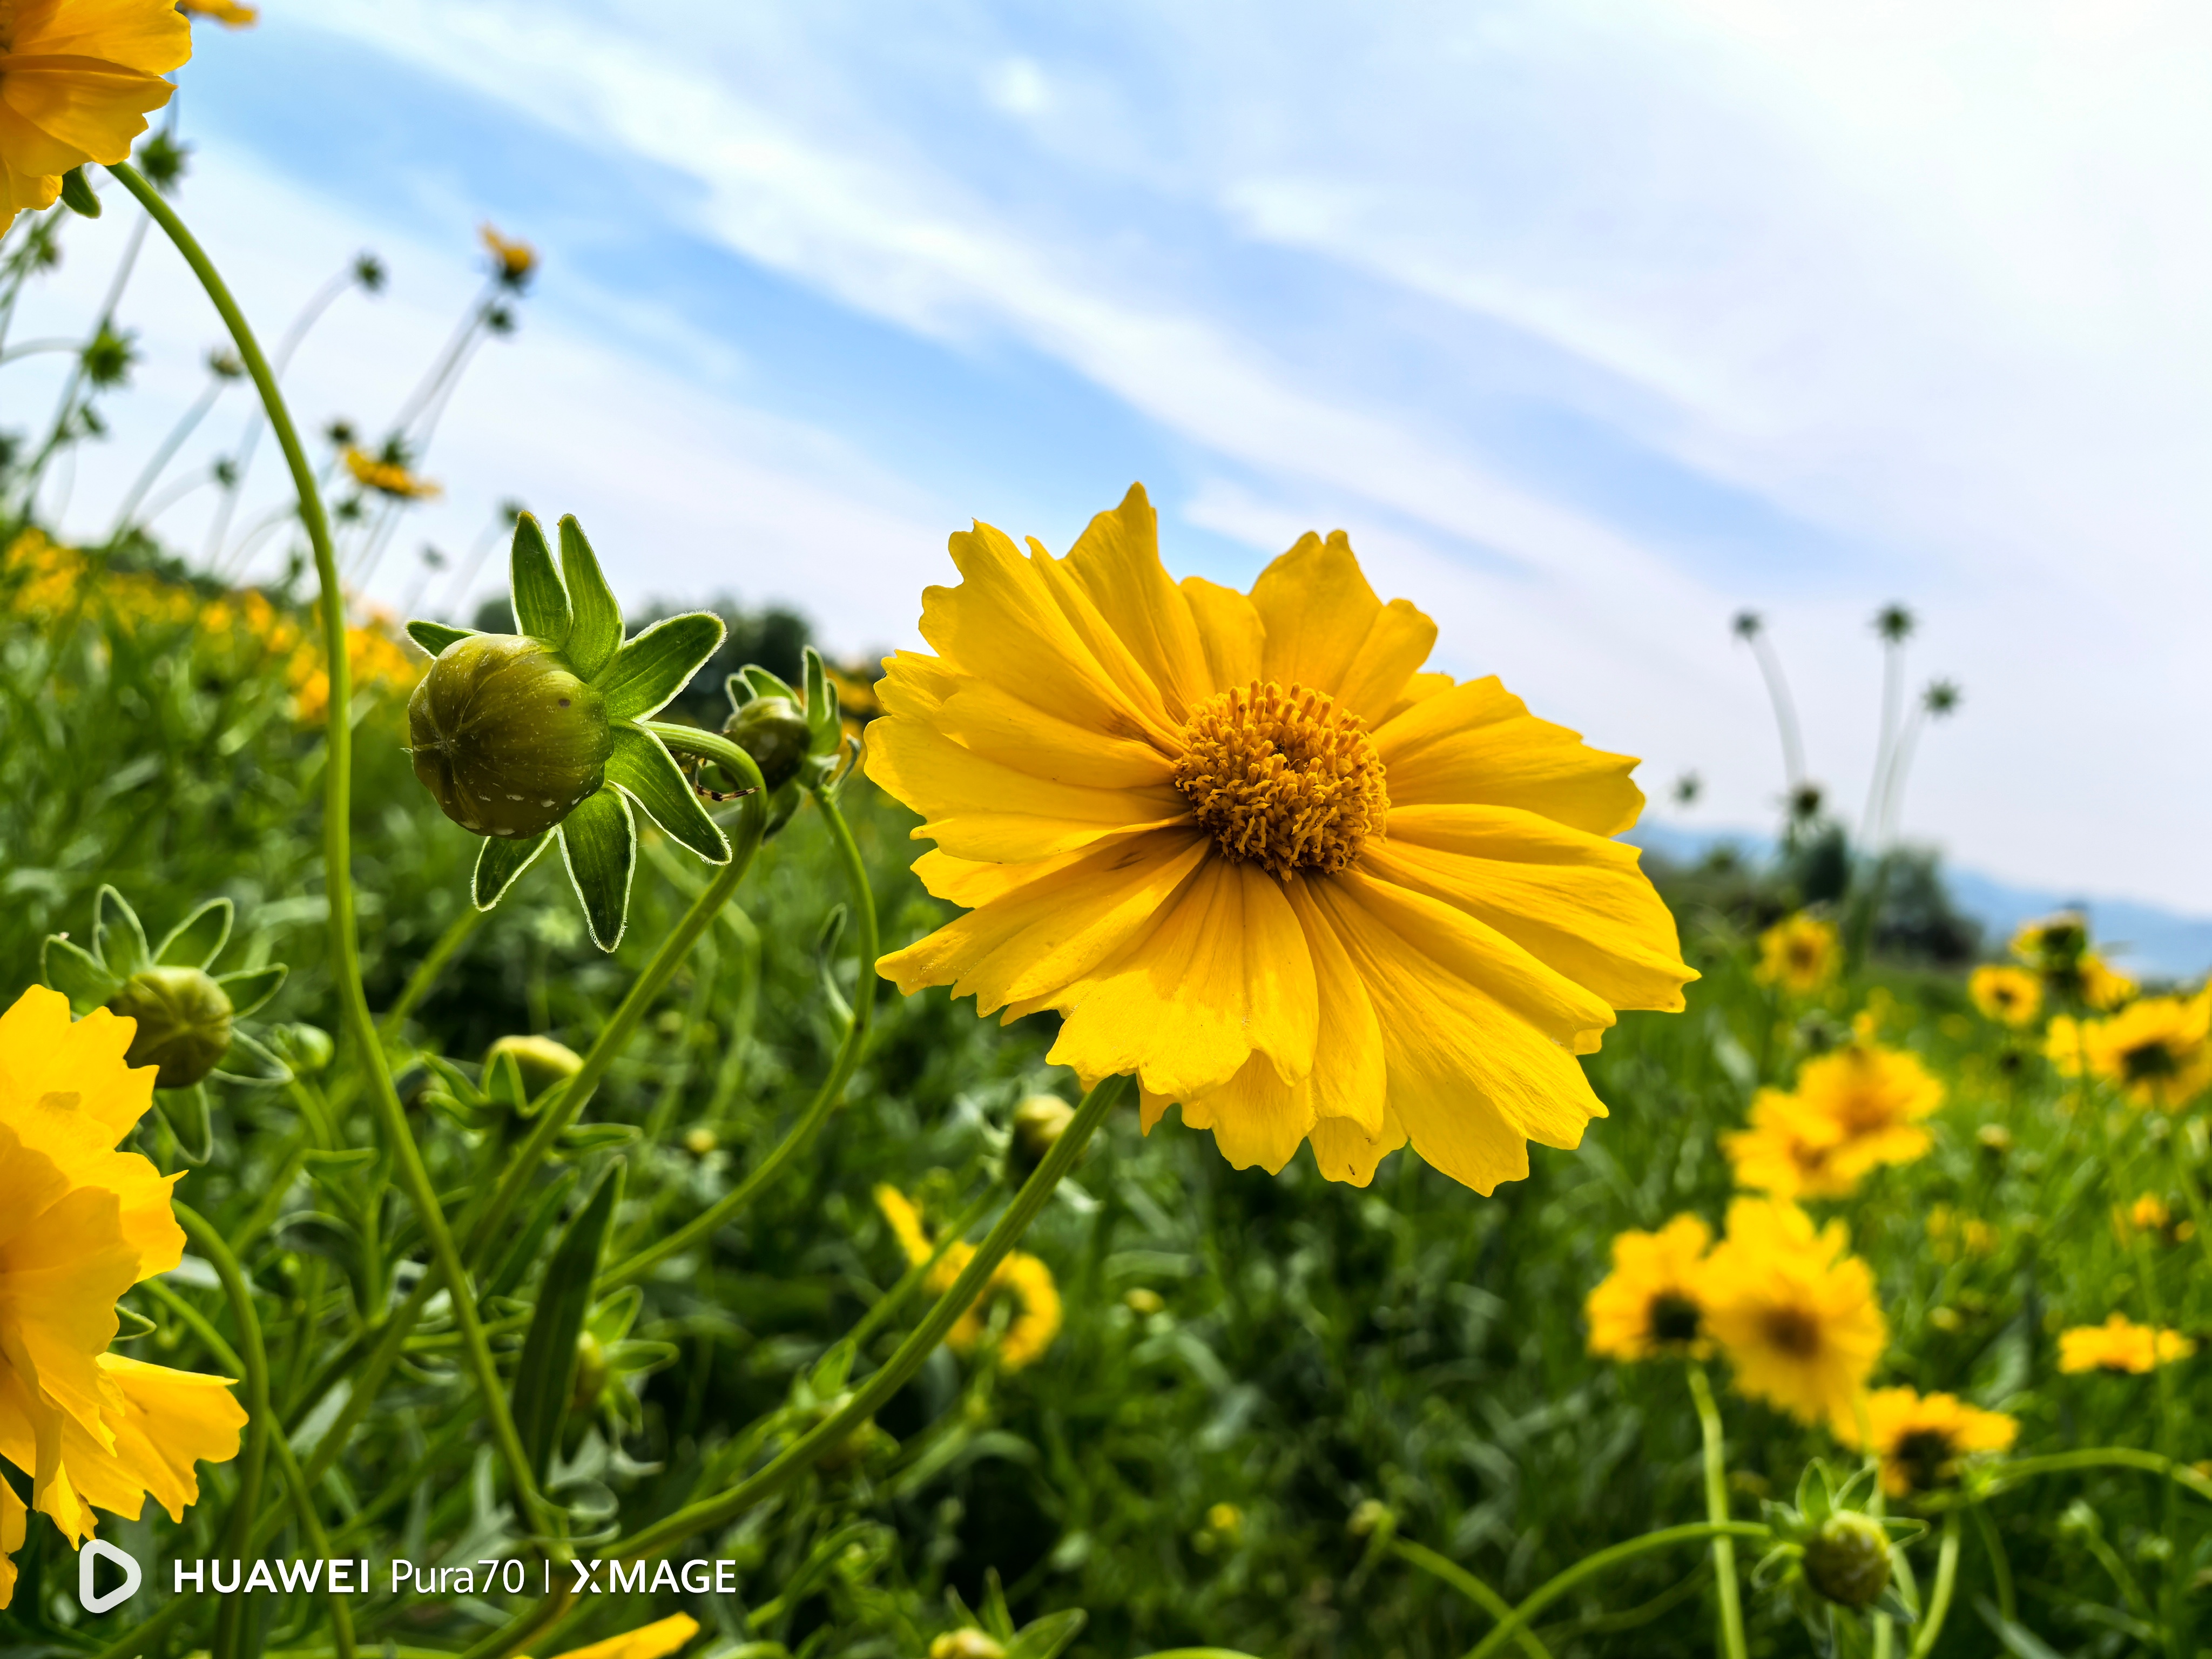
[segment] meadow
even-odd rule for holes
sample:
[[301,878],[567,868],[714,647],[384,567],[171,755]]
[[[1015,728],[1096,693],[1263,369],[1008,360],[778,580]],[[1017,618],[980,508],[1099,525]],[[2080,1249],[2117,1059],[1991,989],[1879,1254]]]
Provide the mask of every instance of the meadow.
[[[587,834],[593,775],[526,865],[461,827],[466,783],[425,773],[419,684],[471,636],[327,604],[419,489],[420,443],[291,437],[302,501],[329,494],[276,531],[300,543],[288,577],[244,584],[125,515],[104,545],[64,545],[40,512],[41,472],[101,428],[70,415],[8,448],[0,550],[0,1007],[51,987],[85,1031],[106,1007],[169,1036],[158,1094],[122,1142],[179,1181],[180,1262],[122,1279],[103,1354],[239,1382],[236,1421],[207,1407],[131,1505],[79,1478],[100,1536],[149,1562],[366,1558],[367,1591],[179,1594],[161,1564],[125,1611],[87,1615],[46,1455],[0,1398],[0,1538],[14,1564],[0,1654],[593,1657],[1249,1656],[2197,1655],[2212,1638],[2212,1441],[2203,1410],[2208,994],[2125,981],[2072,918],[1984,947],[1955,927],[1925,860],[1858,848],[1806,802],[1776,866],[1656,869],[1692,981],[1680,1011],[1627,1011],[1578,1064],[1608,1114],[1485,1197],[1407,1146],[1358,1185],[1297,1152],[1277,1173],[1231,1166],[1210,1134],[1047,1060],[1066,1022],[1048,1006],[998,1023],[939,986],[903,994],[876,968],[960,914],[923,887],[877,665],[824,663],[787,614],[627,631],[578,531],[520,524],[510,566],[517,635],[601,627],[601,664],[635,647],[670,700],[631,723],[669,763],[605,810],[633,838]],[[18,1025],[0,1029],[0,1124],[27,1138],[41,1066]],[[566,1599],[539,1589],[596,1558],[721,1566]],[[0,250],[12,300],[89,186],[16,222]],[[477,322],[520,300],[529,250],[494,237]],[[82,348],[85,409],[128,389],[105,316]],[[35,1322],[0,1300],[0,1374],[42,1388],[21,1337]],[[163,199],[141,178],[93,205],[155,213]],[[392,1589],[392,1560],[471,1573]],[[0,1224],[0,1291],[32,1260]],[[505,599],[470,619],[503,638]]]

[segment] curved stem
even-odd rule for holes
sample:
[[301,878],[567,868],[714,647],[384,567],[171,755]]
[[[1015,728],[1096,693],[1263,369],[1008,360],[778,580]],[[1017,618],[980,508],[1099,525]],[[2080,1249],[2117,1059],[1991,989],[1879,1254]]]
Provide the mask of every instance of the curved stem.
[[210,410],[227,383],[222,378],[211,375],[209,385],[174,425],[148,460],[118,507],[106,540],[112,544],[129,529],[142,502],[176,453]]
[[368,1078],[375,1108],[451,1300],[488,1418],[514,1487],[518,1509],[534,1534],[551,1540],[555,1528],[520,1440],[455,1244],[391,1077],[363,990],[350,876],[351,686],[344,604],[328,525],[315,478],[275,377],[252,331],[211,261],[173,210],[128,162],[109,169],[140,202],[190,264],[228,328],[256,387],[290,471],[317,567],[328,678],[324,850],[331,945],[344,1029]]
[[[1500,1623],[1512,1617],[1512,1607],[1498,1591],[1455,1562],[1419,1544],[1398,1539],[1391,1546],[1394,1553],[1454,1588]],[[1516,1632],[1518,1642],[1528,1659],[1551,1659],[1548,1649],[1524,1623]]]
[[0,352],[0,365],[25,356],[66,351],[82,351],[84,343],[81,339],[52,337],[26,342]]
[[1770,696],[1783,750],[1787,787],[1794,792],[1804,780],[1804,763],[1802,739],[1793,702],[1778,657],[1763,629],[1751,638],[1752,647]]
[[1908,1659],[1926,1659],[1933,1651],[1945,1622],[1954,1595],[1960,1547],[1960,1512],[1954,1508],[1946,1515],[1941,1539],[1936,1578],[1928,1606],[1917,1631]]
[[[192,1245],[214,1267],[229,1304],[242,1352],[239,1355],[247,1399],[248,1422],[237,1494],[228,1531],[233,1555],[244,1558],[248,1548],[268,1455],[272,1417],[266,1354],[258,1319],[241,1267],[222,1235],[192,1207],[179,1200],[173,1202],[174,1214]],[[228,1659],[238,1651],[240,1620],[245,1606],[242,1597],[226,1598],[219,1612],[212,1650],[215,1659]]]
[[867,1042],[875,999],[872,974],[879,947],[876,908],[863,861],[846,820],[828,793],[816,791],[813,799],[830,824],[858,920],[856,944],[859,968],[854,1009],[833,1066],[806,1109],[777,1146],[730,1192],[690,1221],[601,1274],[595,1293],[602,1295],[642,1278],[658,1264],[711,1237],[749,1204],[759,1191],[775,1180],[805,1149],[843,1100],[846,1087]]
[[2212,1502],[2212,1482],[2191,1466],[2157,1454],[2130,1448],[2109,1447],[2085,1449],[2008,1461],[1997,1469],[1990,1491],[2001,1491],[2019,1480],[2038,1475],[2098,1467],[2127,1468],[2161,1475]]
[[1722,1534],[1764,1540],[1770,1536],[1770,1528],[1759,1523],[1734,1522],[1688,1523],[1652,1532],[1593,1553],[1559,1572],[1520,1602],[1468,1656],[1466,1659],[1488,1659],[1533,1619],[1534,1615],[1583,1581],[1623,1561],[1677,1544],[1699,1541]]
[[[1686,1373],[1700,1425],[1703,1444],[1704,1484],[1709,1521],[1718,1524],[1730,1519],[1727,1492],[1723,1424],[1703,1365],[1692,1361]],[[1719,1601],[1719,1648],[1724,1659],[1746,1659],[1747,1653],[1734,1538],[1725,1533],[1714,1536],[1712,1548]]]

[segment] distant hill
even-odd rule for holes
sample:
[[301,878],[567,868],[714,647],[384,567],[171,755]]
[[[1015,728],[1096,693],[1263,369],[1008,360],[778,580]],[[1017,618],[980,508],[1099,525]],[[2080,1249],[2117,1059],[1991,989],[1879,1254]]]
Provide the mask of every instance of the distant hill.
[[[2194,980],[2212,968],[2212,919],[2190,916],[2139,902],[2012,885],[1978,872],[1945,866],[1942,878],[1958,908],[1984,925],[1990,945],[2001,948],[2019,924],[2062,908],[2079,908],[2089,915],[2094,934],[2114,963],[2137,975]],[[1624,838],[1674,861],[1695,863],[1717,845],[1734,844],[1748,858],[1762,860],[1772,855],[1772,837],[1741,830],[1705,830],[1648,819]]]

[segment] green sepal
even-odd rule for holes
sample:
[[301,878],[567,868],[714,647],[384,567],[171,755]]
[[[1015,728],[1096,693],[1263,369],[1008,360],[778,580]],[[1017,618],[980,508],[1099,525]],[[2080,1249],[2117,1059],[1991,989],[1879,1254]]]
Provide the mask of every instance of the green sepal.
[[441,1055],[425,1054],[422,1057],[423,1063],[434,1073],[449,1093],[466,1105],[478,1107],[486,1103],[486,1097],[477,1083],[453,1061]]
[[61,201],[78,216],[89,219],[99,219],[102,213],[102,204],[84,174],[82,166],[70,169],[62,175],[60,195]]
[[94,952],[119,982],[154,965],[141,921],[133,908],[113,886],[103,884],[96,895]]
[[814,755],[835,757],[842,748],[842,730],[841,711],[836,696],[829,684],[823,659],[811,645],[805,647],[805,714],[812,736],[811,750]]
[[547,830],[533,837],[509,839],[486,837],[475,868],[472,886],[472,903],[480,912],[492,909],[514,880],[544,851],[555,831]]
[[478,630],[459,628],[428,619],[414,619],[405,623],[405,630],[416,645],[434,658],[458,641],[472,636]]
[[1072,1643],[1087,1624],[1087,1613],[1081,1608],[1069,1608],[1043,1616],[1022,1629],[1005,1648],[1006,1659],[1054,1659]]
[[[758,665],[745,665],[727,688],[728,693],[741,707],[743,702],[761,696],[781,696],[797,706],[803,706],[804,700],[800,693],[769,670]],[[735,682],[741,678],[750,694],[744,699],[738,699]]]
[[217,985],[221,986],[233,1005],[234,1018],[249,1016],[265,1005],[279,990],[289,970],[285,964],[270,964],[264,967],[214,976]]
[[[229,1082],[252,1085],[273,1085],[290,1082],[293,1074],[289,1066],[271,1050],[250,1035],[234,1030],[228,1048],[224,1052],[222,1066],[209,1074]],[[243,1060],[251,1069],[242,1069],[237,1062]]]
[[678,695],[720,647],[726,631],[721,619],[709,613],[692,611],[651,625],[623,643],[592,683],[605,698],[609,720],[641,720],[656,713]]
[[638,1125],[603,1123],[575,1125],[562,1131],[556,1142],[556,1148],[563,1156],[578,1156],[609,1148],[629,1146],[638,1141],[643,1133]]
[[118,1326],[118,1332],[111,1340],[111,1344],[134,1341],[153,1334],[159,1328],[152,1320],[118,1302],[114,1310]]
[[376,1149],[362,1147],[331,1150],[315,1149],[302,1152],[302,1164],[312,1177],[328,1175],[340,1175],[368,1164],[376,1157]]
[[485,1300],[508,1294],[519,1285],[530,1266],[538,1259],[538,1246],[560,1215],[568,1195],[580,1178],[580,1171],[572,1168],[561,1170],[549,1183],[526,1222],[484,1285],[483,1296]]
[[482,1097],[486,1103],[520,1111],[528,1104],[528,1093],[521,1075],[519,1063],[512,1052],[501,1051],[486,1071],[483,1084]]
[[535,1311],[518,1363],[511,1399],[515,1429],[533,1473],[543,1482],[552,1453],[556,1449],[575,1385],[580,1342],[606,1237],[623,1187],[623,1165],[617,1161],[609,1169],[556,1244],[539,1287]]
[[564,647],[574,624],[569,598],[559,575],[540,526],[533,516],[526,512],[517,516],[511,549],[510,567],[511,602],[518,631],[560,650]]
[[595,945],[610,953],[618,946],[625,927],[629,895],[635,867],[637,836],[629,799],[618,789],[605,784],[575,808],[557,829],[564,863],[584,911]]
[[204,903],[163,938],[155,952],[155,965],[186,967],[204,969],[220,953],[228,939],[234,924],[234,908],[228,897],[220,897]]
[[155,1093],[155,1108],[176,1142],[179,1158],[187,1164],[197,1164],[205,1162],[212,1154],[212,1126],[210,1098],[204,1082],[182,1090],[157,1090]]
[[73,1012],[80,1018],[108,1001],[121,988],[121,983],[97,958],[61,935],[48,936],[41,948],[41,982],[68,998]]
[[611,659],[623,643],[623,617],[618,602],[605,580],[596,556],[574,515],[564,515],[559,523],[561,569],[572,611],[572,623],[563,651],[574,672],[587,682]]
[[668,835],[710,864],[726,864],[731,855],[726,842],[666,748],[658,739],[634,726],[622,725],[611,728],[613,746],[605,767],[606,781],[621,787]]

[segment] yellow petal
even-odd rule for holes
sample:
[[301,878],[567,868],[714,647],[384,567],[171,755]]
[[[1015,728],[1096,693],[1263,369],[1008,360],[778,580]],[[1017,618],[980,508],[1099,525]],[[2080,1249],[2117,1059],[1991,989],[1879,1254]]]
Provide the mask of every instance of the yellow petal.
[[936,713],[937,729],[970,751],[1033,777],[1091,788],[1122,789],[1171,788],[1174,762],[1151,744],[1110,735],[1071,723],[1017,698],[990,682],[960,676]]
[[0,1609],[6,1609],[11,1601],[18,1572],[12,1556],[25,1545],[27,1535],[27,1510],[8,1481],[0,1478]]
[[62,170],[88,162],[112,163],[128,161],[134,140],[148,128],[143,113],[164,106],[175,89],[158,76],[76,58],[27,56],[20,52],[8,55],[0,81],[0,99],[43,141],[10,147],[10,165],[28,170]]
[[1388,1074],[1381,1024],[1367,990],[1334,928],[1315,903],[1309,880],[1302,877],[1290,883],[1286,890],[1314,964],[1320,1014],[1311,1084],[1315,1117],[1347,1119],[1370,1138],[1382,1134],[1387,1110]]
[[163,75],[181,66],[191,56],[191,27],[167,0],[17,0],[9,50],[16,56],[46,55],[97,59],[151,75]]
[[1406,1132],[1395,1115],[1386,1111],[1382,1133],[1371,1138],[1349,1118],[1317,1118],[1309,1135],[1317,1166],[1326,1179],[1364,1188],[1370,1184],[1382,1158],[1406,1144]]
[[1257,611],[1246,595],[1199,577],[1188,577],[1180,584],[1202,639],[1212,690],[1247,684],[1262,675],[1266,635]]
[[1407,682],[1426,659],[1437,636],[1435,624],[1406,600],[1382,605],[1364,577],[1344,532],[1333,532],[1325,542],[1310,532],[1261,572],[1250,596],[1267,630],[1262,678],[1287,685],[1295,683],[1326,692],[1373,726],[1401,699]]
[[1417,702],[1375,732],[1376,749],[1384,763],[1392,807],[1426,804],[1479,804],[1525,808],[1577,829],[1610,837],[1632,826],[1643,806],[1644,796],[1629,778],[1635,759],[1593,750],[1571,730],[1504,709],[1519,705],[1491,679],[1460,685]]
[[67,998],[42,986],[33,986],[0,1017],[0,1093],[33,1101],[52,1092],[74,1095],[76,1108],[99,1121],[109,1132],[105,1144],[112,1148],[137,1125],[151,1104],[156,1067],[128,1068],[124,1062],[136,1024],[100,1008],[78,1021],[72,1021]]
[[558,1656],[556,1659],[663,1659],[679,1650],[696,1635],[700,1626],[690,1615],[678,1613],[628,1633]]
[[74,1484],[85,1503],[135,1520],[148,1494],[176,1522],[199,1497],[197,1463],[227,1462],[236,1456],[247,1414],[232,1393],[233,1379],[169,1369],[106,1353],[100,1361],[102,1370],[118,1387],[124,1404],[106,1417],[114,1441],[112,1451],[105,1451],[73,1424],[64,1426],[63,1455]]
[[1308,1084],[1285,1084],[1267,1056],[1255,1054],[1227,1084],[1182,1105],[1183,1121],[1193,1128],[1213,1130],[1219,1152],[1237,1169],[1261,1166],[1272,1175],[1279,1173],[1303,1142],[1316,1121]]
[[1163,567],[1158,550],[1157,516],[1141,484],[1133,484],[1118,508],[1096,515],[1067,555],[1063,568],[1079,582],[1100,616],[1158,690],[1168,720],[1180,723],[1191,708],[1218,689],[1189,602]]
[[[0,1249],[0,1352],[46,1403],[76,1421],[104,1445],[111,1439],[100,1417],[105,1396],[97,1360],[117,1333],[116,1299],[137,1280],[138,1253],[121,1235],[118,1201],[114,1193],[79,1187],[66,1193]],[[26,1158],[5,1124],[0,1124],[0,1164],[13,1164]]]

